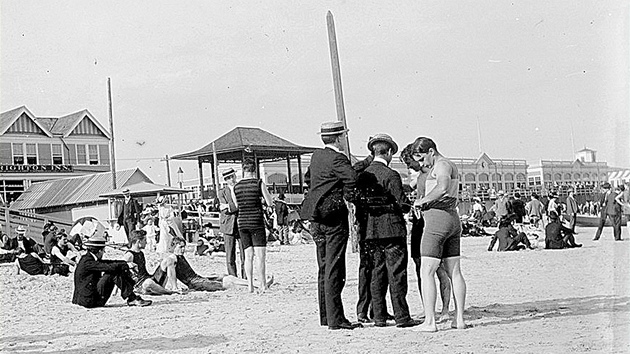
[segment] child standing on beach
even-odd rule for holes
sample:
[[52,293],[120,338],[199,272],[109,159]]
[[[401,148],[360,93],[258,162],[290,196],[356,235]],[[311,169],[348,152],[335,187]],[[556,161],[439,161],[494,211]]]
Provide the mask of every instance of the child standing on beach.
[[146,233],[146,249],[152,252],[155,251],[156,246],[157,242],[156,240],[156,236],[158,229],[154,224],[154,220],[151,216],[147,220],[147,224],[142,228]]

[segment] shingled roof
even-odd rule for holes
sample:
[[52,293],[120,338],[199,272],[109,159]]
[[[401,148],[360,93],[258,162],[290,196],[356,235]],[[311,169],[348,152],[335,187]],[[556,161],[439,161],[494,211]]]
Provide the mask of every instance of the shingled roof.
[[60,117],[37,117],[30,112],[24,105],[0,114],[0,134],[4,134],[22,114],[26,114],[33,122],[43,130],[45,134],[49,136],[56,135],[61,135],[64,137],[68,137],[81,121],[86,118],[94,124],[100,130],[102,134],[111,139],[109,131],[103,127],[97,119],[86,109]]
[[257,127],[236,127],[207,145],[195,151],[172,156],[172,159],[183,160],[196,160],[200,158],[205,162],[213,162],[213,151],[212,144],[214,143],[216,149],[217,159],[220,161],[240,161],[245,154],[250,155],[254,155],[258,158],[271,160],[276,159],[285,158],[289,155],[294,156],[313,152],[316,148],[297,145],[291,142]]

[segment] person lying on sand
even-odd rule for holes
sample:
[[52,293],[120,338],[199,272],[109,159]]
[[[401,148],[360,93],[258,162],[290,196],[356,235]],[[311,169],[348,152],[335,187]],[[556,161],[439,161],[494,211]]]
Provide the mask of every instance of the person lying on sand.
[[130,234],[130,248],[123,256],[124,260],[129,263],[133,263],[137,265],[137,270],[132,272],[132,276],[135,282],[135,292],[150,295],[169,295],[177,292],[168,290],[158,283],[155,277],[147,271],[145,255],[142,250],[146,248],[147,242],[146,230],[133,230]]
[[526,247],[530,249],[534,249],[529,240],[524,232],[518,232],[513,225],[515,221],[514,214],[510,214],[501,219],[499,223],[499,229],[493,236],[487,251],[491,251],[498,240],[499,243],[497,251],[516,251],[524,249]]
[[[162,261],[154,275],[154,279],[159,279],[158,283],[169,289],[176,291],[181,291],[177,284],[177,280],[181,281],[189,290],[206,291],[217,291],[224,290],[238,286],[249,286],[248,280],[238,278],[230,275],[218,275],[214,274],[207,277],[203,277],[197,274],[192,268],[184,256],[186,242],[183,238],[175,237],[172,242],[173,253],[167,255]],[[268,288],[273,282],[273,276],[267,278],[266,284]]]

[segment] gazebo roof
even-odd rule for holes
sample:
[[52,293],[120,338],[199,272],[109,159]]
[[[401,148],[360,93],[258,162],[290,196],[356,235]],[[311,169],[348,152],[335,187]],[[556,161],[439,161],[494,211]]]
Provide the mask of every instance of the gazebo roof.
[[244,155],[256,156],[260,160],[274,160],[286,158],[288,156],[296,156],[313,152],[317,148],[300,146],[257,127],[237,127],[230,131],[198,150],[191,152],[179,154],[171,157],[172,159],[181,160],[195,160],[200,159],[204,162],[213,162],[213,142],[216,148],[217,159],[220,161],[241,161]]

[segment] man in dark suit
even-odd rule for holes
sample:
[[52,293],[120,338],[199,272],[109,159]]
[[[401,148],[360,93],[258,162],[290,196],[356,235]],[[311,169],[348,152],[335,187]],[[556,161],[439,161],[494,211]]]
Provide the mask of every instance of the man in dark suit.
[[79,261],[74,272],[74,290],[72,303],[88,308],[101,307],[105,305],[109,298],[115,285],[121,290],[121,297],[127,300],[128,306],[148,306],[153,302],[149,300],[144,300],[133,292],[135,283],[130,273],[130,269],[138,268],[135,264],[122,261],[108,260],[103,260],[102,258],[105,252],[105,238],[101,236],[94,236],[84,243],[88,251]]
[[411,209],[411,203],[403,191],[402,179],[398,173],[388,166],[399,147],[388,134],[377,134],[369,140],[368,147],[374,154],[374,160],[359,176],[357,182],[357,188],[359,192],[358,207],[364,211],[366,217],[364,226],[365,243],[372,266],[372,277],[370,285],[375,326],[380,327],[386,326],[387,314],[386,295],[389,284],[394,315],[398,327],[410,327],[420,324],[420,321],[413,320],[410,316],[406,297],[408,288],[407,283],[407,266],[408,258],[406,240],[407,230],[403,214]]
[[605,182],[602,187],[605,191],[600,200],[601,209],[600,222],[593,241],[597,241],[600,237],[607,218],[609,217],[613,227],[613,234],[616,241],[621,241],[621,207],[615,200],[616,194],[611,189],[611,183]]
[[131,231],[135,230],[140,217],[142,211],[139,205],[135,199],[131,197],[130,189],[126,188],[128,189],[123,190],[124,200],[122,205],[122,209],[119,214],[117,220],[118,223],[117,230],[119,229],[121,225],[124,227],[127,237],[129,237]]
[[345,255],[349,233],[348,210],[344,200],[353,201],[354,190],[356,181],[356,175],[347,156],[341,152],[342,141],[347,131],[342,122],[330,122],[322,124],[320,134],[325,147],[314,152],[311,158],[311,163],[305,175],[309,191],[303,203],[300,217],[311,221],[311,233],[316,244],[318,267],[318,293],[320,317],[320,324],[333,330],[340,329],[352,329],[363,326],[360,324],[352,324],[345,316],[341,296],[342,291],[345,284],[346,272]]
[[236,183],[236,171],[232,168],[224,171],[222,175],[227,184],[227,186],[220,190],[218,195],[220,214],[220,225],[219,232],[223,233],[225,245],[227,273],[238,278],[236,263],[236,246],[237,240],[240,250],[240,263],[241,277],[246,279],[244,268],[245,259],[243,245],[240,241],[237,223],[238,209],[234,192],[234,186]]

